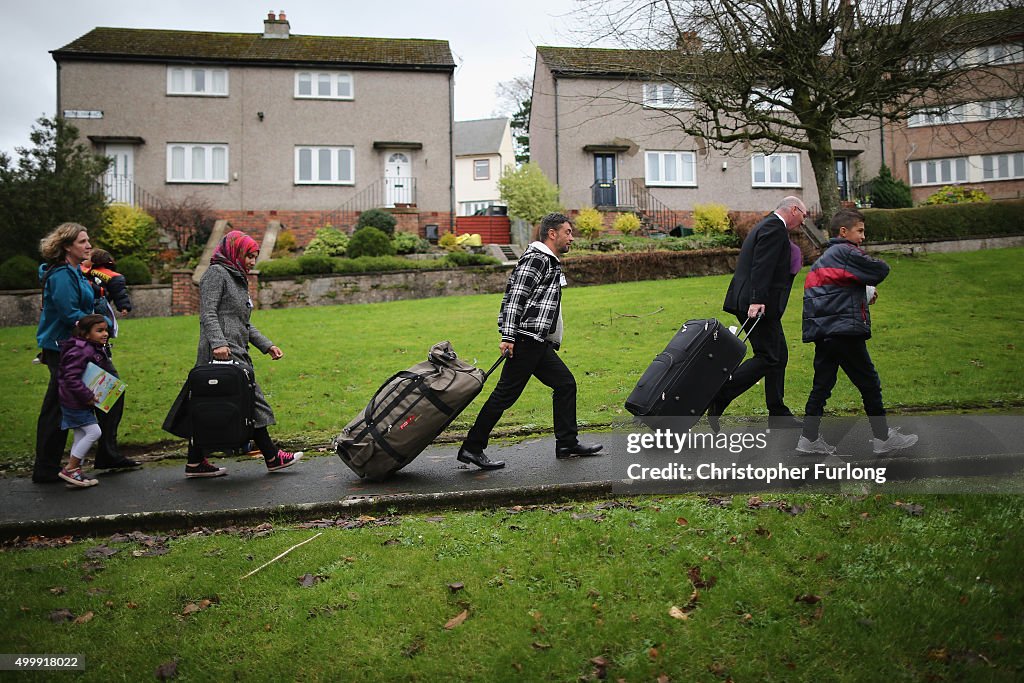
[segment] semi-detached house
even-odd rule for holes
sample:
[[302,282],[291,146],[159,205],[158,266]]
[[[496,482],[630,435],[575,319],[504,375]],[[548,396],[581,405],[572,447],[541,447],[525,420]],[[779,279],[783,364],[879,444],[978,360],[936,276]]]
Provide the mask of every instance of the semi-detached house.
[[284,12],[266,16],[263,33],[226,33],[98,27],[52,53],[57,67],[57,112],[74,124],[97,152],[115,159],[104,183],[111,200],[137,204],[194,197],[206,201],[220,218],[230,219],[234,227],[258,232],[272,219],[296,231],[302,243],[325,223],[348,228],[361,210],[386,207],[395,212],[400,228],[424,234],[427,224],[450,230],[455,213],[453,158],[453,78],[455,63],[446,40],[293,35]]

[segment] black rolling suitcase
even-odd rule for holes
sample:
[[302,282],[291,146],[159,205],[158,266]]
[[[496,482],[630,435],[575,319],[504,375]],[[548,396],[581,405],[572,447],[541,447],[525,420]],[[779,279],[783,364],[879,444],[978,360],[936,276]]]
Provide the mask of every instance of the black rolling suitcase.
[[341,460],[358,475],[373,480],[381,480],[410,463],[459,415],[480,392],[486,380],[502,361],[503,356],[486,372],[458,359],[449,342],[445,341],[434,345],[425,361],[392,376],[375,393],[366,408],[357,415],[334,440],[334,447]]
[[205,450],[222,451],[234,451],[246,446],[253,432],[255,413],[255,382],[253,374],[246,365],[233,361],[213,361],[209,364],[197,366],[190,371],[188,378],[189,393],[188,406],[192,440],[195,446]]
[[[626,410],[650,424],[667,424],[680,431],[690,429],[704,413],[711,401],[743,359],[746,352],[746,339],[758,322],[755,318],[743,340],[716,319],[688,320],[676,334],[662,353],[658,354],[638,382],[625,404]],[[662,421],[656,418],[670,418]]]

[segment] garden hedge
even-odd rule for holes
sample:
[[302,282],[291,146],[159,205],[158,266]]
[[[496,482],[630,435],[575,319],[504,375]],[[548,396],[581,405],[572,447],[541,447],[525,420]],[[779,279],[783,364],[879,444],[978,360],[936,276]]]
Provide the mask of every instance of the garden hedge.
[[863,209],[868,240],[874,242],[934,241],[940,240],[1024,235],[1024,200],[925,206],[907,209]]

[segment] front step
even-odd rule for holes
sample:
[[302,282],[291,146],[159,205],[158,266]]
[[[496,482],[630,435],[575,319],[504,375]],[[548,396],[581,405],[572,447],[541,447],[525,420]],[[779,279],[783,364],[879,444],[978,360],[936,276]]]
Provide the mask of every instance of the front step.
[[509,245],[487,244],[487,254],[500,260],[504,263],[516,263],[523,253],[523,249],[517,245]]

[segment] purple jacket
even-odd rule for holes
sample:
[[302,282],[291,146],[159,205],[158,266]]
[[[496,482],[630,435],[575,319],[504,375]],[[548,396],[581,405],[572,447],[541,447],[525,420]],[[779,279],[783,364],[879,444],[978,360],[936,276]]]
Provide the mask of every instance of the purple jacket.
[[90,407],[90,401],[94,399],[94,395],[82,381],[87,364],[91,362],[114,375],[114,370],[108,346],[101,346],[78,337],[72,337],[60,343],[61,355],[58,376],[59,402],[61,406],[73,409],[82,409]]

